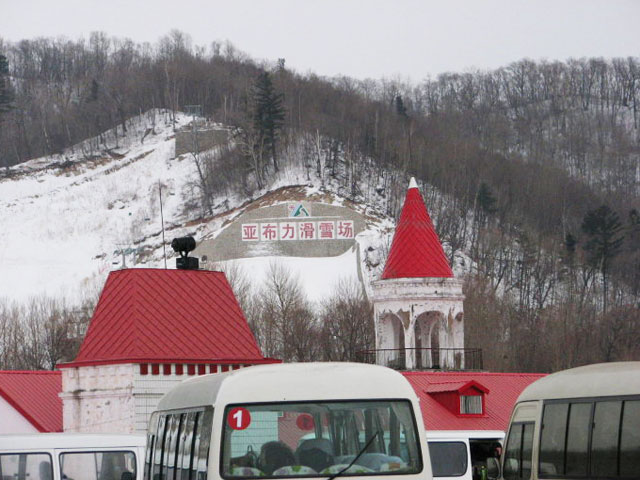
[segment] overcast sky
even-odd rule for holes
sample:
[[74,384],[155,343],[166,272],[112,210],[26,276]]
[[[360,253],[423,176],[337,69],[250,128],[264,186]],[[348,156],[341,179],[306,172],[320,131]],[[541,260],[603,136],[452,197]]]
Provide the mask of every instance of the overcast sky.
[[0,0],[0,37],[10,41],[45,36],[88,37],[90,32],[100,30],[110,35],[152,42],[175,28],[188,33],[196,45],[209,45],[212,40],[228,40],[256,59],[286,58],[286,65],[302,73],[312,71],[320,75],[331,76],[342,74],[358,78],[402,77],[416,81],[446,71],[463,71],[496,68],[525,57],[533,59],[562,60],[572,57],[589,57],[640,56],[640,0],[384,0],[165,0]]

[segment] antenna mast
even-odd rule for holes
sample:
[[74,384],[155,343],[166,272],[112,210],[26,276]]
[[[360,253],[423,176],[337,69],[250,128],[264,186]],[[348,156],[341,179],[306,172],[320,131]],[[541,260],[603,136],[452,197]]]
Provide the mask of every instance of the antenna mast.
[[163,250],[164,262],[164,268],[167,269],[166,247],[165,242],[165,235],[164,224],[163,215],[162,194],[161,185],[160,181],[158,183],[159,189],[160,209],[161,213],[161,217],[162,239]]

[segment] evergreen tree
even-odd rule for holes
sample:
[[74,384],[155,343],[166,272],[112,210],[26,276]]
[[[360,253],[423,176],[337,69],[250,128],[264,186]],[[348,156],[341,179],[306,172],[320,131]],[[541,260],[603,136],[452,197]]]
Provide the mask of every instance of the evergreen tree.
[[9,79],[9,69],[7,57],[0,54],[0,113],[3,113],[13,109],[13,104],[14,96]]
[[278,166],[276,153],[279,134],[284,123],[285,113],[283,105],[283,94],[276,92],[270,76],[268,72],[262,72],[257,79],[254,88],[254,113],[253,117],[254,127],[258,135],[258,143],[265,146],[265,149],[269,151],[271,156],[275,171],[278,171]]
[[400,116],[404,118],[408,118],[408,114],[402,98],[400,95],[397,95],[395,99],[396,113]]
[[[9,68],[7,59],[4,55],[0,54],[0,142],[3,142],[7,137],[6,133],[3,135],[5,129],[4,124],[7,113],[14,108],[14,93],[9,80]],[[9,158],[6,154],[7,149],[5,145],[0,144],[0,159],[6,168],[9,169]]]
[[477,202],[478,208],[486,214],[490,214],[495,213],[496,209],[495,207],[496,201],[493,195],[489,186],[484,182],[482,182],[479,187],[477,195]]
[[475,208],[478,224],[478,226],[486,226],[488,222],[489,216],[496,212],[496,200],[489,186],[485,182],[481,182],[476,196]]
[[603,205],[595,210],[587,212],[583,220],[581,227],[583,231],[589,238],[584,246],[588,254],[588,259],[591,264],[600,270],[603,280],[603,309],[606,314],[607,309],[608,277],[611,263],[615,257],[620,252],[624,238],[623,227],[621,222],[617,213],[613,211],[606,205]]
[[564,242],[568,255],[573,256],[575,253],[577,244],[577,240],[572,233],[567,233],[565,237],[565,242]]

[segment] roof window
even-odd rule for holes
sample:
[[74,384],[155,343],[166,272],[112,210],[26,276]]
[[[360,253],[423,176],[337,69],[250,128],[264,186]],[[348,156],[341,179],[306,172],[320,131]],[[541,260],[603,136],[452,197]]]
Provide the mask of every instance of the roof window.
[[482,395],[460,395],[460,414],[465,415],[483,415],[483,406]]

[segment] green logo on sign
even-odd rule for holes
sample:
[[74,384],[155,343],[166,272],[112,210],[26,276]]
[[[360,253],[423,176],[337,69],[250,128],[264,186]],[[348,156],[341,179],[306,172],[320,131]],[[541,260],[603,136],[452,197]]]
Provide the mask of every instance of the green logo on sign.
[[289,205],[289,217],[309,217],[311,216],[307,209],[300,203],[300,204]]

